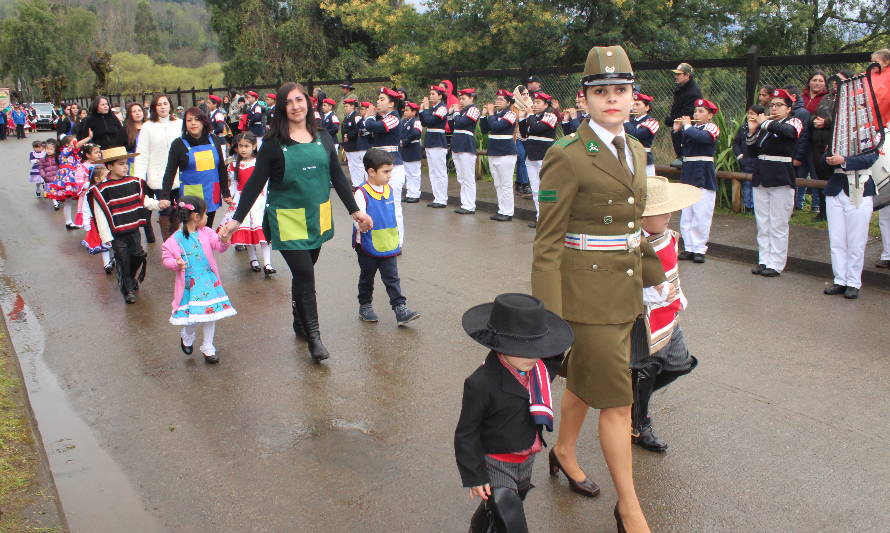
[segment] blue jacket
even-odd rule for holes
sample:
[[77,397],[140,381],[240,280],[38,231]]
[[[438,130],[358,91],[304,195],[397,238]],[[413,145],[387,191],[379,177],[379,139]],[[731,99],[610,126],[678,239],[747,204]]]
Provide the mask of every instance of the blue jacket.
[[515,113],[509,109],[504,109],[493,115],[481,118],[480,123],[480,129],[483,134],[488,134],[487,155],[492,156],[504,156],[517,154],[515,140],[513,136],[517,118]]
[[256,102],[248,108],[248,127],[250,132],[259,137],[265,136],[265,128],[263,123],[264,111],[262,106],[257,102]]
[[420,140],[423,132],[422,127],[416,116],[410,119],[402,119],[401,124],[401,143],[400,154],[404,162],[414,162],[421,161],[422,157]]
[[[683,183],[710,190],[716,190],[717,182],[715,164],[713,160],[716,150],[716,140],[720,133],[719,127],[712,123],[707,123],[684,128],[677,132],[672,132],[672,139],[676,152],[680,153],[683,159],[681,170],[681,179]],[[708,160],[696,160],[690,158],[711,158]]]
[[449,121],[453,134],[451,148],[452,153],[469,153],[476,154],[475,130],[477,122],[480,116],[479,110],[475,105],[471,105],[459,111],[454,113],[450,116]]
[[558,120],[555,114],[551,112],[546,112],[530,115],[520,121],[520,133],[526,138],[525,145],[527,156],[527,160],[538,161],[543,160],[547,150],[552,144],[555,138],[555,128]]
[[796,143],[794,153],[792,157],[796,160],[806,162],[808,158],[809,140],[810,130],[809,126],[811,118],[811,113],[805,109],[802,99],[798,99],[794,104],[792,108],[792,116],[799,119],[803,127]]
[[364,126],[367,131],[371,133],[371,146],[391,153],[395,159],[394,164],[399,165],[403,163],[399,153],[399,149],[401,144],[401,135],[400,120],[396,111],[392,111],[379,118],[375,117],[367,117],[364,121]]
[[342,144],[344,151],[349,152],[358,151],[357,145],[360,135],[359,128],[360,130],[361,117],[357,112],[353,111],[345,116],[340,126],[340,130],[342,134]]
[[326,129],[331,136],[335,143],[339,140],[337,135],[340,129],[340,120],[333,111],[332,111],[323,116],[321,123],[321,126]]
[[18,110],[14,110],[12,113],[12,119],[15,125],[23,125],[26,123],[27,115],[24,111]]
[[654,164],[654,158],[651,150],[655,135],[658,131],[660,126],[659,122],[648,114],[624,123],[624,128],[625,132],[640,141],[647,153],[647,164]]
[[448,146],[445,130],[447,119],[447,109],[445,105],[441,103],[432,108],[420,111],[418,116],[423,127],[427,128],[424,144],[424,148],[447,148]]
[[[829,179],[823,192],[824,196],[836,196],[842,191],[849,196],[849,182],[847,174],[843,171],[854,171],[867,169],[874,165],[878,157],[877,151],[872,153],[846,157],[843,167],[833,167],[834,173]],[[863,196],[876,196],[876,190],[874,180],[869,176],[861,176],[866,179]],[[830,154],[826,153],[822,158],[824,163],[825,158]]]
[[782,120],[768,120],[763,123],[756,136],[747,138],[750,156],[758,158],[752,178],[752,186],[773,187],[786,186],[795,187],[797,174],[791,160],[795,152],[796,142],[803,128],[803,124],[795,117],[790,116]]

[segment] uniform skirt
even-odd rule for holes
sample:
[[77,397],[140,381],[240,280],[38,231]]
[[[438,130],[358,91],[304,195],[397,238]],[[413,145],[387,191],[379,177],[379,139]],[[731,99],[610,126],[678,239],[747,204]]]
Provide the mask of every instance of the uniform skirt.
[[633,322],[618,324],[583,324],[569,321],[576,339],[558,374],[566,378],[568,389],[591,407],[599,409],[616,407],[629,406],[633,403],[633,397],[629,365],[631,344],[630,337]]

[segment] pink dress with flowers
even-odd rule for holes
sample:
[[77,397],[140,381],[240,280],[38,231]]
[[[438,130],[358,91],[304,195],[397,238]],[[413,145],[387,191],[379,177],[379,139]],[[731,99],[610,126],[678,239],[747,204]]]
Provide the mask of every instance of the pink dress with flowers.
[[203,246],[198,234],[191,232],[187,238],[180,229],[172,237],[181,249],[181,257],[187,264],[184,274],[184,286],[179,303],[173,310],[170,319],[171,324],[184,326],[204,322],[210,322],[237,314],[222,286],[218,276],[205,254]]

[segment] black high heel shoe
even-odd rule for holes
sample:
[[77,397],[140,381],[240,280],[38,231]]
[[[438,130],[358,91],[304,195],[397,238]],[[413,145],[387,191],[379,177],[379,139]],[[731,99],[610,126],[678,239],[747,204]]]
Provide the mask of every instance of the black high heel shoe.
[[552,448],[549,454],[549,467],[550,475],[555,477],[561,471],[565,476],[569,483],[571,490],[588,497],[595,497],[599,495],[600,489],[594,482],[587,477],[580,483],[573,480],[565,471],[555,456],[555,452]]
[[617,530],[618,533],[626,533],[626,529],[623,525],[623,521],[619,512],[618,507],[618,503],[616,502],[614,510],[614,516],[616,520]]

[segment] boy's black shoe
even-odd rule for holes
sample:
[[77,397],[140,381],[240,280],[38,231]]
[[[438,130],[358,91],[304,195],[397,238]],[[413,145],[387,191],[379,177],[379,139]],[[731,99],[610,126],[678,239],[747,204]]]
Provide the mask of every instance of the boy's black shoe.
[[693,262],[698,263],[700,264],[705,263],[706,259],[704,254],[695,253],[692,258]]
[[496,214],[489,217],[491,220],[498,221],[510,221],[512,220],[512,216],[500,214]]
[[432,202],[427,204],[427,207],[436,208],[443,208],[448,207],[444,204],[436,203],[437,202]]
[[360,320],[367,322],[378,322],[379,318],[373,308],[371,304],[361,304],[359,310],[359,316]]
[[695,254],[693,252],[687,251],[684,250],[678,254],[678,260],[691,260],[693,259]]
[[847,287],[843,285],[836,284],[832,284],[824,289],[824,294],[829,295],[833,295],[844,294],[847,289]]
[[454,211],[455,213],[460,214],[475,214],[475,211],[471,211],[463,208],[462,207],[455,210]]
[[759,264],[752,268],[751,273],[755,275],[761,275],[766,268],[767,267],[763,264]]
[[537,223],[536,222],[532,222],[528,224],[529,229],[530,228],[534,228],[533,229],[537,227]]
[[405,197],[407,198],[403,201],[406,203],[418,203],[420,200],[420,198]]
[[124,298],[126,303],[128,304],[132,304],[136,302],[137,298],[135,291],[128,291]]
[[663,453],[667,451],[668,445],[656,435],[651,425],[647,424],[639,429],[638,434],[634,435],[632,433],[632,443],[636,444],[650,451],[659,453]]
[[761,273],[762,276],[767,277],[776,277],[780,276],[780,272],[774,269],[770,268],[764,268],[762,272]]
[[844,293],[844,297],[848,299],[857,299],[859,296],[859,289],[854,287],[847,287]]
[[396,315],[398,326],[403,326],[409,322],[418,318],[421,316],[418,312],[409,309],[406,304],[398,304],[393,309]]

